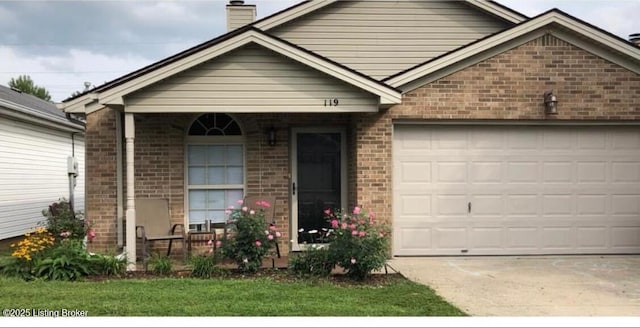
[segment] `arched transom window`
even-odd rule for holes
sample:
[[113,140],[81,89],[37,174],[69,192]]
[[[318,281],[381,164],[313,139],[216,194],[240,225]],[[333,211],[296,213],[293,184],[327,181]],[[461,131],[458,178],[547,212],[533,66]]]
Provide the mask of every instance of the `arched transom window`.
[[189,229],[198,230],[203,228],[206,221],[215,222],[225,222],[225,209],[230,205],[234,205],[238,199],[243,199],[245,184],[244,143],[240,126],[230,115],[215,113],[217,114],[206,114],[199,117],[192,123],[188,131],[186,146],[187,173],[186,180],[187,194],[186,211],[188,215]]

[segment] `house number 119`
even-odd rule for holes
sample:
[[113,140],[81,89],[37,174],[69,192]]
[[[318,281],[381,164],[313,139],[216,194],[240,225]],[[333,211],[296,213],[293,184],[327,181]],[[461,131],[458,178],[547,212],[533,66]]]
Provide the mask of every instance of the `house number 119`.
[[332,99],[325,99],[324,102],[324,106],[327,107],[334,107],[339,105],[339,100],[336,98]]

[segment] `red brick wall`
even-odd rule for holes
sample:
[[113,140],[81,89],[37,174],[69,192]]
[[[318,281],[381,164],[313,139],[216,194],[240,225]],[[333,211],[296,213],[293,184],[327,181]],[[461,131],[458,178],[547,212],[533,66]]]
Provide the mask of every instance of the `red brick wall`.
[[[404,94],[402,103],[376,115],[357,115],[357,138],[356,153],[358,164],[356,179],[358,199],[374,204],[373,209],[390,222],[392,215],[392,121],[397,119],[408,120],[502,120],[506,122],[513,120],[547,120],[551,121],[574,120],[640,120],[640,76],[617,65],[594,55],[554,37],[547,35],[503,53]],[[543,93],[552,89],[558,99],[558,115],[544,115]]]
[[116,122],[115,116],[117,112],[108,108],[87,115],[86,126],[85,170],[86,174],[86,195],[85,216],[96,233],[96,237],[89,248],[100,250],[114,250],[117,243],[116,234],[116,139]]

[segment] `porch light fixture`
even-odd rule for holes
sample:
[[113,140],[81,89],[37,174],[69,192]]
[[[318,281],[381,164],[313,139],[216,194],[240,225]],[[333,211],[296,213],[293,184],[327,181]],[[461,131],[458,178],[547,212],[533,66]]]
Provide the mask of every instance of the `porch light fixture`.
[[556,95],[554,95],[552,91],[544,92],[544,96],[545,114],[548,114],[553,115],[557,114],[557,103],[558,103]]
[[271,126],[268,131],[267,138],[269,146],[275,146],[276,144],[276,129],[272,126]]

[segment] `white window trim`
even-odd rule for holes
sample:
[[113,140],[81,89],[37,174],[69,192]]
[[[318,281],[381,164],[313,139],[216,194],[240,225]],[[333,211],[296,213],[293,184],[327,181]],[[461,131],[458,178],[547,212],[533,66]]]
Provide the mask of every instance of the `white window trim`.
[[[184,146],[184,159],[183,163],[184,167],[184,223],[185,227],[189,228],[190,221],[189,214],[189,191],[193,189],[216,189],[220,190],[233,189],[242,189],[243,195],[246,193],[247,177],[247,155],[245,138],[243,134],[242,136],[186,136]],[[188,174],[189,174],[188,149],[192,145],[241,145],[243,148],[243,184],[221,185],[204,185],[190,186]]]

